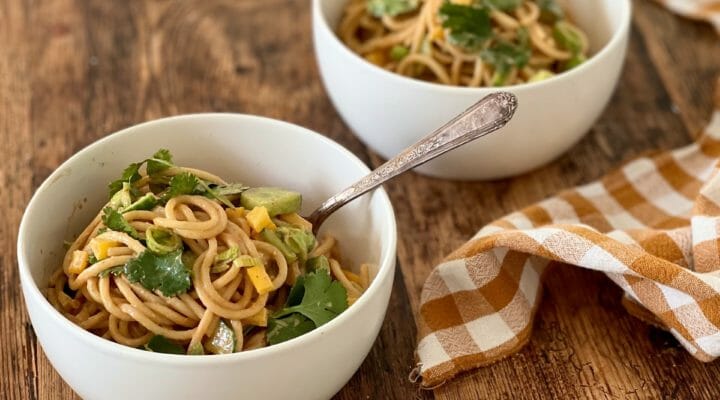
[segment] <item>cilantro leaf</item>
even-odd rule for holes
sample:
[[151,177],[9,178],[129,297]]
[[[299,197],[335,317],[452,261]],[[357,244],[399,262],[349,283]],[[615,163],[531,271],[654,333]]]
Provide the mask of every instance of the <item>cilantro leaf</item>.
[[540,19],[543,22],[547,23],[551,23],[564,18],[564,13],[562,9],[556,1],[557,0],[535,0],[541,12]]
[[514,10],[522,4],[523,0],[485,0],[485,3],[490,7],[503,11],[510,11]]
[[107,207],[103,209],[103,213],[102,220],[105,226],[111,230],[125,233],[135,239],[140,239],[139,234],[119,212],[111,207]]
[[273,345],[298,337],[315,329],[315,325],[313,321],[302,315],[297,313],[278,319],[273,318],[269,319],[268,324],[267,339],[269,344]]
[[473,5],[468,6],[445,2],[440,8],[439,15],[442,21],[442,26],[451,30],[448,38],[451,43],[467,49],[474,50],[479,49],[485,41],[491,37],[492,33],[492,27],[488,8],[483,6]]
[[242,193],[251,187],[245,185],[241,183],[229,183],[231,184],[219,185],[210,185],[210,190],[212,190],[216,195],[221,196],[226,196],[237,195]]
[[526,31],[522,30],[519,33],[519,43],[504,41],[499,41],[489,48],[481,51],[480,55],[483,61],[493,65],[495,69],[493,80],[493,85],[498,86],[503,85],[509,74],[513,68],[522,68],[529,62],[531,54],[531,50],[527,42],[526,36]]
[[191,285],[190,272],[183,263],[181,258],[182,254],[182,248],[172,252],[161,255],[148,250],[144,251],[125,265],[125,274],[130,281],[135,283],[139,283],[148,290],[158,290],[165,296],[169,297],[187,292]]
[[142,163],[131,163],[123,172],[120,178],[112,182],[108,185],[109,197],[112,198],[112,196],[123,188],[123,183],[127,183],[131,184],[139,180],[141,177],[139,173],[139,169]]
[[[295,313],[299,313],[310,319],[318,327],[330,321],[338,315],[348,307],[346,290],[338,281],[332,281],[328,272],[320,270],[305,275],[303,280],[300,281],[301,286],[304,290],[300,304],[292,306],[286,307],[276,314],[274,318],[280,318]],[[297,299],[298,294],[294,292],[292,298]]]
[[376,17],[389,16],[395,16],[415,10],[418,6],[419,2],[418,0],[367,0],[367,8],[370,14]]
[[158,198],[152,193],[147,193],[141,197],[131,204],[121,210],[123,214],[130,211],[141,210],[150,210],[155,207],[158,203]]
[[187,195],[200,194],[205,193],[203,189],[198,187],[200,184],[200,179],[191,173],[183,172],[183,173],[173,176],[169,183],[169,185],[162,197],[162,201],[166,202],[172,198],[183,195]]
[[145,349],[148,351],[171,354],[185,354],[183,347],[169,340],[161,335],[154,335],[145,345]]
[[160,149],[151,158],[147,160],[147,174],[151,176],[159,173],[169,168],[174,166],[171,153],[166,149]]
[[118,276],[122,274],[124,271],[124,265],[120,265],[106,269],[98,274],[98,277],[105,277],[111,274],[114,276]]

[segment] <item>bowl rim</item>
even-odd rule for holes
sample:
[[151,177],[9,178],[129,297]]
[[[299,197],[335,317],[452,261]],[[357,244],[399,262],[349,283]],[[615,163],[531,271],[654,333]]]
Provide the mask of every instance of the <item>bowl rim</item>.
[[[341,41],[334,29],[331,28],[322,6],[321,2],[330,0],[312,0],[313,16],[313,26],[317,27],[330,37],[331,46],[339,48],[341,53],[363,67],[370,73],[374,73],[386,78],[395,80],[400,84],[404,83],[414,85],[419,89],[424,89],[461,94],[473,93],[482,94],[493,91],[511,90],[516,93],[531,89],[537,88],[567,79],[588,69],[599,62],[600,58],[606,58],[609,53],[620,45],[624,38],[628,36],[631,23],[632,11],[632,5],[631,0],[602,0],[622,7],[621,20],[609,39],[598,52],[591,56],[588,60],[577,67],[559,74],[547,79],[536,82],[527,82],[508,86],[490,87],[470,87],[449,85],[421,80],[398,74],[387,70],[369,62],[353,51]],[[319,54],[317,43],[315,43],[314,49],[315,53]]]
[[307,136],[324,143],[339,151],[363,172],[370,172],[369,168],[355,155],[337,142],[310,129],[287,122],[266,117],[236,113],[197,113],[173,116],[148,121],[125,128],[105,136],[87,145],[58,166],[34,192],[25,209],[18,229],[17,250],[18,266],[23,295],[32,297],[40,306],[42,314],[50,318],[69,334],[98,351],[133,360],[163,364],[212,365],[224,365],[271,356],[305,344],[310,340],[317,339],[355,316],[380,291],[380,281],[394,278],[397,236],[396,221],[392,204],[384,188],[380,187],[373,192],[371,196],[378,196],[383,214],[383,226],[388,230],[389,240],[381,249],[378,270],[367,291],[350,307],[334,319],[310,332],[282,343],[246,352],[215,355],[193,356],[150,352],[126,346],[98,336],[79,327],[56,310],[42,293],[32,276],[26,255],[29,232],[28,216],[37,205],[38,194],[42,192],[70,165],[76,163],[82,154],[100,145],[139,130],[153,129],[157,125],[194,119],[199,120],[231,118],[246,121],[256,121]]

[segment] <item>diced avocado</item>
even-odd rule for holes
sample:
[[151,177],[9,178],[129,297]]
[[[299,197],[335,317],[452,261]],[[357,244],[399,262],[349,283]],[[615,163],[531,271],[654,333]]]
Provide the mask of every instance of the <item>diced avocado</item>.
[[[158,199],[155,195],[151,193],[147,193],[134,202],[128,206],[122,209],[123,213],[131,211],[140,210],[150,210],[155,207],[158,203]],[[117,193],[123,193],[121,191]]]
[[545,69],[542,69],[538,71],[528,79],[528,82],[536,82],[548,79],[554,76],[555,75],[554,73],[550,71]]
[[266,207],[270,216],[277,216],[275,215],[297,212],[301,209],[302,197],[300,193],[279,188],[269,187],[258,187],[249,189],[241,193],[241,205],[246,209],[251,210],[256,207],[262,206]]
[[211,340],[207,345],[208,350],[215,354],[228,354],[235,351],[236,342],[236,338],[234,330],[224,320],[220,320],[217,328]]
[[563,66],[563,70],[566,71],[574,68],[581,64],[587,60],[587,57],[582,54],[574,54],[570,59],[565,62]]
[[279,249],[285,257],[288,263],[290,263],[296,260],[297,256],[280,238],[274,231],[268,229],[264,229],[260,234],[261,239]]
[[580,31],[573,25],[565,21],[557,21],[553,28],[553,37],[562,47],[574,54],[580,53],[582,51],[583,41]]

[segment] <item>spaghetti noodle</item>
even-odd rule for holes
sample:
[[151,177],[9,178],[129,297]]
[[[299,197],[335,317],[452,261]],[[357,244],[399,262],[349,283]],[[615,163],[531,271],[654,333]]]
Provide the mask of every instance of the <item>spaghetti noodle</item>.
[[552,0],[350,0],[345,9],[338,31],[339,38],[352,50],[374,64],[393,72],[410,77],[448,85],[476,87],[483,86],[505,86],[542,80],[575,67],[586,60],[588,52],[588,37],[567,19],[562,9]]
[[[369,265],[363,264],[357,274],[342,268],[335,239],[329,236],[316,241],[310,223],[298,215],[299,194],[275,188],[251,188],[229,183],[205,171],[175,166],[168,151],[162,150],[144,162],[132,164],[118,181],[111,183],[111,198],[104,208],[69,246],[62,264],[51,277],[47,297],[54,307],[77,325],[102,337],[129,346],[164,352],[193,354],[226,353],[254,349],[286,340],[315,328],[341,312],[365,291],[371,280]],[[305,286],[326,287],[324,304],[306,304]],[[307,310],[319,306],[325,319],[319,320]],[[299,323],[303,330],[290,330],[289,324]]]

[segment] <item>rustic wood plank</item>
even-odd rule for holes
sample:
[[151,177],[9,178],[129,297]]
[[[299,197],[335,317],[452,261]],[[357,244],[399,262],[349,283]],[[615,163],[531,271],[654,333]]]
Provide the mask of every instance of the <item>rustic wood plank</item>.
[[[6,217],[0,224],[0,288],[0,333],[7,350],[0,353],[0,397],[11,399],[58,399],[77,398],[53,370],[36,342],[22,305],[16,271],[15,246],[17,226],[30,193],[62,160],[103,135],[145,120],[182,113],[213,111],[243,112],[287,120],[324,133],[375,166],[381,162],[356,139],[338,117],[323,91],[313,57],[308,3],[289,0],[138,1],[58,0],[51,2],[8,1],[0,4],[0,142],[0,197],[6,200]],[[406,379],[413,362],[415,328],[412,322],[422,284],[433,265],[489,221],[569,186],[592,180],[626,160],[648,150],[673,148],[689,141],[691,135],[703,126],[711,105],[710,81],[719,73],[718,39],[708,26],[675,18],[648,1],[636,1],[632,44],[624,76],[610,106],[586,138],[569,153],[545,168],[514,179],[483,183],[446,182],[409,173],[386,186],[396,207],[400,232],[398,273],[385,325],[367,360],[337,399],[433,397],[432,392],[418,392]],[[720,365],[696,363],[671,337],[628,316],[619,305],[620,291],[602,275],[561,266],[550,273],[532,341],[518,354],[438,389],[434,397],[445,399],[486,398],[718,398],[715,381]]]
[[[588,136],[563,157],[538,171],[512,179],[488,183],[457,183],[434,180],[410,174],[388,185],[393,203],[408,206],[396,208],[399,221],[414,221],[411,225],[400,225],[400,259],[413,308],[417,309],[422,283],[432,267],[447,253],[461,244],[482,225],[508,212],[552,194],[565,187],[595,179],[624,161],[647,151],[673,148],[689,142],[691,135],[701,127],[711,110],[712,85],[718,72],[719,53],[712,50],[718,43],[714,32],[706,27],[671,16],[663,15],[662,24],[647,24],[647,16],[635,17],[643,22],[635,22],[628,60],[620,84],[608,108]],[[703,365],[680,351],[664,359],[655,355],[666,347],[653,347],[638,337],[665,337],[626,314],[619,303],[620,293],[609,280],[596,274],[564,268],[562,274],[552,275],[546,284],[548,291],[540,310],[533,340],[517,355],[435,390],[438,399],[493,398],[620,398],[671,397],[683,393],[699,398],[711,398],[718,393],[697,391],[719,370],[717,364]],[[594,299],[585,302],[588,313],[578,313],[577,303],[562,297],[550,299],[554,290],[557,295],[571,293],[582,298],[583,294],[612,292],[616,297],[613,301],[598,304]],[[661,49],[688,48],[685,58],[676,55],[674,70],[663,70],[662,61],[669,58]],[[694,76],[669,90],[664,85],[674,73]],[[658,11],[642,1],[635,14]],[[668,364],[682,366],[684,377],[670,371]],[[687,31],[687,27],[704,32],[686,37],[678,34]],[[689,110],[678,116],[673,104]],[[676,32],[661,36],[658,31]],[[711,74],[705,81],[699,78]]]

